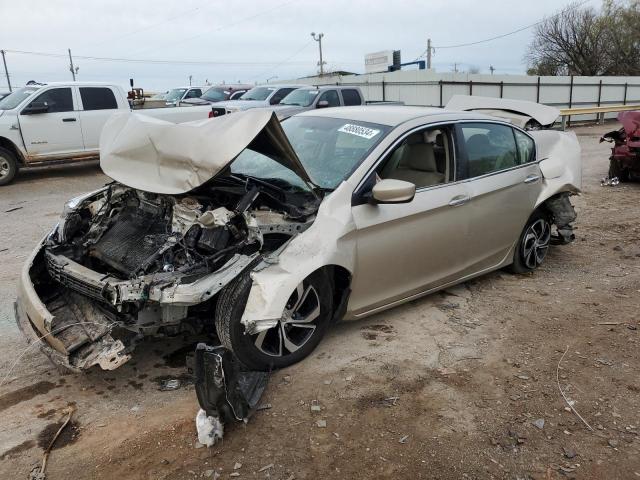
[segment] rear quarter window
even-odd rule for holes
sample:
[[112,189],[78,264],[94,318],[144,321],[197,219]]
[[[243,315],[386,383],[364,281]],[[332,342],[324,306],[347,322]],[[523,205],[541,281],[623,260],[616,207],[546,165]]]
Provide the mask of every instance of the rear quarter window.
[[83,106],[83,110],[87,111],[90,110],[103,110],[116,109],[118,108],[116,99],[114,93],[110,88],[88,87],[80,87],[80,94]]

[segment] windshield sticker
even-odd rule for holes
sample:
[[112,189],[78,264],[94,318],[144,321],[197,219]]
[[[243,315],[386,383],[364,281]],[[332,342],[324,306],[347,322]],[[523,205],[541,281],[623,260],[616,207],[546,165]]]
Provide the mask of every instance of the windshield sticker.
[[363,138],[370,139],[376,136],[381,130],[374,129],[352,124],[346,124],[337,131],[350,134],[358,136]]

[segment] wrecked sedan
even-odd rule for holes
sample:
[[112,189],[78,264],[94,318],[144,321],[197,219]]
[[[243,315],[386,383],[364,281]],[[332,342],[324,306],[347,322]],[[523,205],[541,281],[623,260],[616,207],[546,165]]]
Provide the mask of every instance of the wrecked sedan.
[[68,202],[58,225],[36,248],[22,271],[16,310],[17,320],[28,338],[45,337],[41,347],[54,361],[77,371],[96,365],[110,370],[128,361],[136,344],[149,335],[172,335],[183,331],[214,332],[248,369],[265,370],[290,365],[310,354],[334,320],[363,317],[505,266],[517,272],[530,272],[541,264],[551,243],[571,242],[575,213],[568,198],[581,188],[580,149],[574,134],[554,131],[527,132],[504,121],[478,113],[402,106],[368,106],[317,110],[296,115],[280,123],[272,112],[257,109],[209,120],[176,125],[135,114],[117,114],[106,124],[101,140],[101,167],[115,182]]

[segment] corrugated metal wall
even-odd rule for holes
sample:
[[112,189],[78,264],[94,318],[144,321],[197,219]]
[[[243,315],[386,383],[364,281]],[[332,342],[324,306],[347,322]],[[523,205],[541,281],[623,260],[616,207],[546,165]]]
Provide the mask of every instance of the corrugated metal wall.
[[[408,105],[435,106],[444,106],[453,95],[458,94],[498,97],[525,100],[547,104],[561,108],[574,107],[603,106],[617,104],[640,104],[640,77],[525,76],[515,75],[491,75],[452,73],[439,73],[427,70],[416,70],[360,75],[313,77],[288,81],[310,85],[340,84],[360,86],[367,101],[401,101]],[[577,120],[593,118],[593,116],[572,117]],[[614,119],[617,114],[611,114],[607,116]]]

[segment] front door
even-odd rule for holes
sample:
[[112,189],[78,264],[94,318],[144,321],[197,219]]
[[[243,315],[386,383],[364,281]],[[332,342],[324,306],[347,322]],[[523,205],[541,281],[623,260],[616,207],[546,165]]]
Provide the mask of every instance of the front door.
[[406,136],[372,174],[369,180],[372,186],[377,179],[393,178],[414,183],[418,189],[412,202],[400,204],[357,204],[351,208],[356,227],[356,265],[349,308],[357,315],[442,285],[458,278],[466,263],[469,233],[469,188],[464,182],[456,182],[453,142],[453,128],[439,127],[416,131]]
[[75,154],[84,151],[84,147],[79,118],[79,113],[75,107],[74,92],[72,86],[62,88],[50,88],[39,95],[32,103],[38,102],[46,104],[48,108],[46,113],[25,114],[21,113],[19,117],[20,128],[28,155],[30,160],[36,160],[40,157],[53,156],[62,156],[68,154]]

